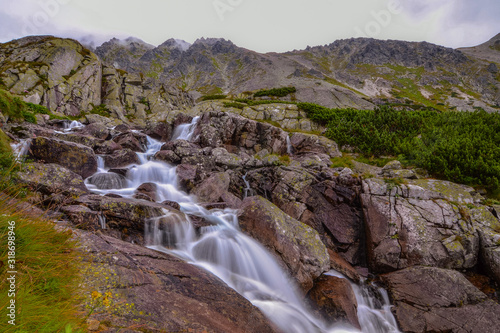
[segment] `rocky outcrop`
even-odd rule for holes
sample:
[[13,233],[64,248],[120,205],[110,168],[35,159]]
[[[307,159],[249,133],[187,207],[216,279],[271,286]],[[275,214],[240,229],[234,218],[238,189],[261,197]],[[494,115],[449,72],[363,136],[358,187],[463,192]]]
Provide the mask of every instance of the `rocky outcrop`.
[[[277,332],[257,308],[220,280],[204,270],[184,262],[172,256],[118,240],[107,236],[81,231],[75,231],[76,237],[84,254],[84,264],[80,265],[84,279],[80,292],[85,298],[85,303],[81,309],[88,312],[84,305],[93,306],[94,310],[87,321],[95,326],[97,330],[110,330],[161,332],[178,332],[188,330],[199,332]],[[109,300],[108,306],[103,305],[102,300],[105,296]],[[97,292],[101,293],[101,300],[91,296]]]
[[368,258],[371,268],[378,272],[387,272],[415,265],[427,265],[444,268],[465,269],[474,267],[477,263],[479,250],[479,238],[474,226],[475,222],[470,219],[464,207],[474,202],[473,189],[446,182],[433,180],[418,181],[410,181],[406,184],[395,185],[382,179],[373,178],[363,181],[363,193],[361,197],[366,222]]
[[79,43],[70,39],[63,39],[45,36],[38,37],[27,37],[4,44],[0,44],[0,52],[4,55],[0,59],[1,77],[5,87],[15,94],[23,95],[26,101],[46,106],[50,110],[59,112],[66,115],[77,116],[83,111],[88,112],[96,105],[101,105],[101,63],[97,56],[85,48]]
[[416,266],[382,276],[382,280],[386,283],[395,303],[395,314],[401,329],[405,332],[478,332],[495,332],[500,324],[500,305],[490,300],[476,288],[460,273],[456,271],[437,268]]
[[29,187],[34,192],[39,192],[46,196],[62,195],[76,197],[89,193],[81,176],[57,164],[50,164],[32,163],[24,167],[22,171],[18,173],[18,181],[22,184]]
[[285,214],[277,207],[262,197],[256,196],[247,198],[243,201],[239,215],[239,220],[242,230],[256,239],[270,249],[281,261],[292,276],[301,286],[303,290],[307,291],[313,287],[313,280],[329,269],[329,257],[326,248],[320,239],[318,234],[315,230]]
[[97,171],[97,159],[93,150],[87,146],[57,139],[42,137],[32,138],[28,156],[37,161],[42,161],[46,163],[56,163],[78,174],[84,178],[89,177]]

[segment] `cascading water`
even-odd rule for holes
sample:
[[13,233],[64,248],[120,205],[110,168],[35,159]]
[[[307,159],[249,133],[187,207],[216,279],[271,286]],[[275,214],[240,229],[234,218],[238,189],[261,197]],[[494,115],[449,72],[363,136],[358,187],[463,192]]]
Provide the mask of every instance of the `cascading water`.
[[[216,209],[208,210],[197,204],[193,197],[179,190],[176,173],[176,168],[163,162],[151,160],[152,156],[161,148],[162,143],[148,137],[148,147],[146,153],[139,154],[140,164],[130,166],[123,183],[115,188],[109,188],[92,179],[101,174],[109,174],[101,158],[99,162],[99,173],[86,180],[86,184],[93,192],[101,194],[113,193],[131,198],[140,185],[147,182],[157,184],[157,201],[169,200],[178,202],[184,213],[202,218],[212,224],[196,232],[188,217],[184,220],[179,220],[179,216],[165,210],[165,216],[145,221],[145,240],[148,247],[178,256],[213,273],[255,305],[284,332],[357,332],[357,330],[329,325],[314,317],[302,302],[302,297],[295,285],[280,268],[271,254],[259,243],[242,233],[239,229],[236,211],[231,209]],[[175,138],[188,140],[192,138],[198,119],[194,118],[191,124],[178,126],[174,133]],[[394,332],[389,330],[365,331],[365,333],[386,332]],[[113,179],[118,176],[110,175]],[[113,183],[107,180],[106,184]]]
[[287,154],[290,156],[294,154],[294,151],[293,147],[291,143],[290,137],[288,134],[286,138],[287,148]]
[[251,189],[249,181],[248,182],[246,178],[247,176],[247,172],[242,178],[245,184],[244,194],[244,198],[248,197],[249,196],[253,196],[253,190]]
[[70,123],[71,124],[64,123],[64,132],[69,132],[77,128],[82,128],[85,126],[82,123],[75,120]]

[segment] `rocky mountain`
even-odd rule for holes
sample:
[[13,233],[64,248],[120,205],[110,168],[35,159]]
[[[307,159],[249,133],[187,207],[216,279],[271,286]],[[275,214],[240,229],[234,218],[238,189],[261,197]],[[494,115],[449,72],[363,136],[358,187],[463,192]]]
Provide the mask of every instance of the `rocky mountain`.
[[[424,42],[384,41],[372,39],[361,38],[337,41],[329,45],[312,47],[302,50],[283,53],[270,53],[262,54],[239,47],[224,39],[200,39],[188,48],[179,46],[178,42],[170,40],[155,48],[144,52],[146,44],[126,53],[117,51],[124,47],[122,42],[113,40],[98,47],[96,52],[110,63],[117,63],[125,70],[141,73],[187,90],[195,90],[202,94],[224,93],[236,95],[251,91],[286,86],[294,86],[298,89],[295,98],[300,101],[313,102],[333,107],[373,108],[374,104],[391,103],[424,105],[439,109],[454,108],[461,110],[473,110],[477,106],[493,112],[500,102],[499,79],[495,69],[497,60],[494,56],[488,61],[466,50],[455,50]],[[480,48],[487,48],[488,54],[495,54],[496,50],[489,44]],[[495,37],[490,44],[495,42]]]

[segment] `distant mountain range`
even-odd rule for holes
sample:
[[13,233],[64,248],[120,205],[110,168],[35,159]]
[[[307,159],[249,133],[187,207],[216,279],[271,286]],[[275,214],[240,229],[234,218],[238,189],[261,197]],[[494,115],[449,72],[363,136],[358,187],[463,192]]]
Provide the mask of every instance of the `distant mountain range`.
[[471,110],[480,107],[493,112],[500,104],[500,87],[498,67],[500,63],[500,33],[486,43],[473,48],[452,49],[424,42],[386,41],[362,38],[339,40],[325,46],[309,47],[304,50],[281,53],[259,53],[239,47],[224,39],[199,39],[191,45],[183,41],[171,39],[156,47],[135,38],[130,38],[123,41],[112,39],[94,50],[104,62],[129,72],[136,72],[180,88],[206,94],[222,93],[235,95],[250,91],[286,86],[297,87],[296,100],[318,103],[332,107],[372,108],[374,104],[389,102],[399,104],[412,103],[434,107],[438,109],[455,108],[462,110]]

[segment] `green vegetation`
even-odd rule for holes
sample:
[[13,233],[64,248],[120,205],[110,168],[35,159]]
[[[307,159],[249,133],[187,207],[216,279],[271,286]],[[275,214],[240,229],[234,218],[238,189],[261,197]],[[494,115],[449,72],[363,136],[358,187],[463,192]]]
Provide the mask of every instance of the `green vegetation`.
[[425,169],[435,176],[459,183],[482,186],[491,190],[500,188],[500,114],[494,113],[490,114],[482,110],[471,112],[441,112],[429,109],[415,110],[398,110],[388,107],[381,107],[374,110],[330,109],[312,103],[298,103],[299,107],[304,110],[311,119],[327,126],[326,136],[335,141],[341,146],[350,145],[366,156],[380,156],[387,155],[398,156],[398,159],[407,164],[412,164]]
[[292,93],[296,93],[296,88],[294,87],[285,87],[281,88],[275,88],[267,90],[261,90],[255,93],[254,96],[255,97],[273,96],[278,97],[284,97]]
[[225,102],[223,103],[224,107],[231,108],[235,108],[242,109],[247,106],[247,105],[237,102]]
[[103,104],[96,106],[92,104],[93,108],[90,112],[92,114],[96,114],[101,116],[108,117],[110,116],[110,110]]
[[226,99],[227,97],[226,95],[220,94],[215,94],[211,95],[207,95],[202,97],[201,100],[204,101],[213,100]]
[[[0,297],[0,315],[6,321],[11,319],[7,315],[7,308],[11,299],[15,299],[16,309],[15,326],[3,324],[3,332],[52,332],[75,331],[81,323],[76,310],[80,300],[76,297],[80,280],[78,267],[79,263],[70,231],[56,231],[53,223],[40,217],[24,215],[13,202],[12,198],[2,195],[0,199],[0,252],[0,261],[4,266],[0,275],[0,279],[6,283],[1,283],[0,292],[4,297]],[[15,275],[17,288],[15,298],[8,297],[10,285],[7,281],[9,269],[17,271]],[[10,239],[15,245],[15,262],[9,261],[9,249],[7,245]],[[10,269],[10,264],[14,264],[14,269]]]
[[290,101],[272,100],[262,100],[242,99],[235,99],[236,102],[240,103],[244,103],[248,105],[249,106],[254,106],[266,104],[297,104],[297,102]]
[[21,121],[25,121],[33,123],[36,123],[36,119],[35,115],[40,113],[45,114],[52,115],[47,108],[43,106],[25,102],[20,99],[19,97],[15,97],[8,92],[0,89],[0,112],[14,120]]

